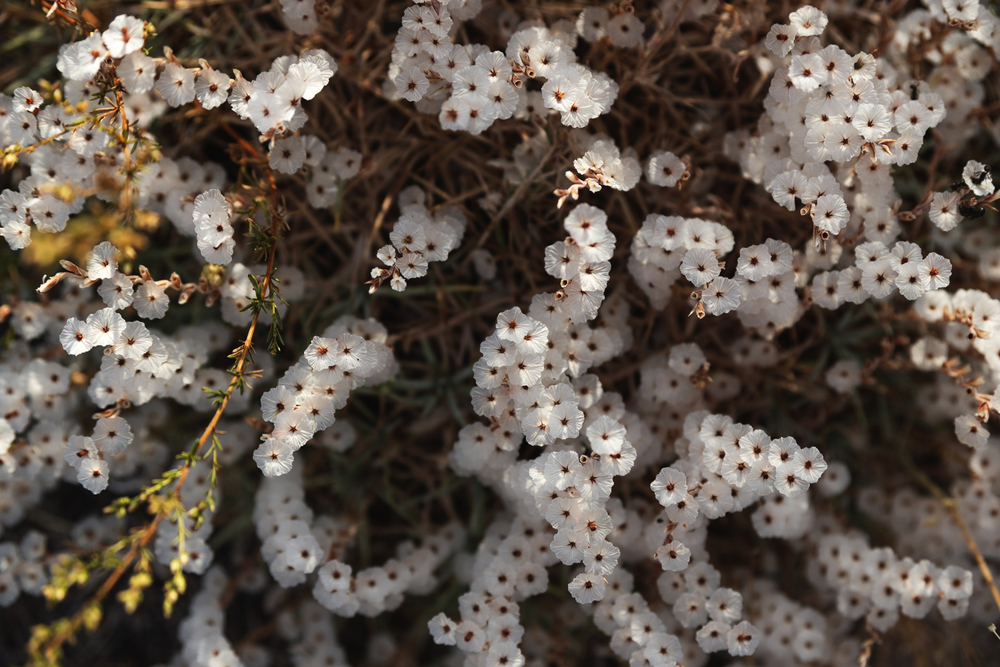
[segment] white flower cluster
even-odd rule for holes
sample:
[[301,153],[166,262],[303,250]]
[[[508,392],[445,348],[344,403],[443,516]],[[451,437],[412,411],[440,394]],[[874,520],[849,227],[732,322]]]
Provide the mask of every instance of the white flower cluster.
[[107,488],[109,468],[105,458],[109,458],[123,451],[133,441],[133,435],[127,421],[119,417],[103,417],[98,419],[91,437],[73,436],[69,438],[64,455],[66,462],[73,467],[77,474],[77,479],[83,487],[96,494]]
[[850,641],[842,644],[847,650],[838,653],[838,642],[830,640],[837,623],[831,621],[815,608],[804,605],[777,591],[773,581],[758,579],[753,582],[753,587],[759,591],[760,599],[753,601],[760,614],[757,624],[760,629],[758,655],[763,659],[772,660],[777,663],[798,661],[809,663],[842,657],[844,662],[854,660],[859,650]]
[[289,135],[276,140],[269,154],[269,165],[281,173],[295,174],[304,168],[307,181],[306,194],[310,205],[315,208],[326,208],[337,204],[342,181],[346,181],[356,176],[360,170],[362,162],[362,155],[354,150],[342,148],[337,151],[327,151],[326,147],[317,137],[310,135]]
[[[661,470],[651,486],[658,501],[666,510],[669,521],[682,525],[693,524],[702,512],[708,520],[718,518],[732,511],[740,511],[760,499],[776,491],[789,498],[797,497],[819,480],[828,465],[816,447],[802,449],[791,436],[773,440],[763,431],[744,424],[735,423],[725,415],[709,414],[704,416],[697,433],[690,433],[688,454],[678,462]],[[687,551],[683,544],[676,543],[676,555],[667,560],[657,555],[665,569],[682,570],[688,565],[682,554]],[[701,412],[688,416],[696,421]],[[707,482],[697,481],[707,477]]]
[[181,644],[181,656],[185,664],[191,667],[244,667],[242,662],[225,636],[225,611],[220,604],[220,600],[226,591],[229,581],[222,569],[217,567],[207,572],[201,582],[201,588],[191,601],[191,609],[189,615],[180,623],[178,634]]
[[36,148],[23,159],[30,167],[30,174],[18,182],[16,190],[4,190],[0,195],[0,224],[4,238],[12,249],[19,251],[31,243],[30,223],[43,233],[58,233],[64,230],[70,217],[82,211],[87,193],[94,193],[102,199],[111,199],[109,184],[122,184],[122,176],[118,173],[122,147],[110,144],[109,126],[89,124],[87,113],[79,110],[97,107],[90,97],[94,92],[81,83],[69,81],[62,88],[67,105],[51,104],[43,106],[43,95],[26,87],[16,89],[13,98],[0,94],[0,147],[7,149],[17,146]]
[[280,0],[283,17],[289,29],[299,35],[307,35],[320,27],[316,11],[315,0]]
[[[179,528],[175,519],[161,521],[157,529],[154,545],[154,553],[158,562],[167,566],[176,559],[180,560],[183,571],[199,575],[205,573],[212,563],[215,551],[207,543],[212,534],[214,509],[207,507],[202,512],[203,520],[199,526],[188,514],[182,515],[183,532]],[[210,456],[192,465],[180,493],[180,498],[186,507],[194,507],[211,493],[213,498],[213,505],[217,506],[222,502],[221,489],[211,482],[212,461]],[[238,432],[241,437],[249,435],[241,428]],[[178,536],[182,532],[184,536],[182,545]],[[179,462],[175,467],[179,470],[184,464]],[[244,454],[247,446],[242,446]]]
[[[279,619],[279,628],[282,638],[291,642],[290,653],[291,664],[297,667],[310,667],[314,665],[324,665],[328,667],[349,667],[346,654],[339,642],[331,613],[313,601],[307,601],[294,610],[281,615]],[[270,657],[265,651],[256,665],[266,665]]]
[[[78,483],[95,492],[104,488],[111,474],[129,480],[140,474],[150,477],[159,473],[168,455],[165,445],[148,435],[147,427],[153,418],[135,420],[135,432],[140,435],[141,445],[126,447],[134,432],[126,420],[116,417],[98,417],[91,437],[84,437],[74,415],[80,405],[81,392],[70,391],[70,370],[61,364],[33,357],[23,341],[6,350],[4,362],[0,366],[0,407],[6,416],[0,420],[0,526],[13,526],[22,520],[26,509],[34,505],[61,480]],[[44,335],[50,344],[58,338],[59,326],[58,317],[74,308],[75,299],[51,300],[47,310],[23,307],[40,305],[26,302],[19,307],[15,322],[22,317],[30,320],[30,330],[18,325],[19,333],[38,338]],[[74,539],[82,544],[87,541],[74,529]]]
[[[216,369],[198,370],[206,362],[208,354],[227,345],[228,332],[218,328],[199,341],[200,347],[194,345],[190,336],[196,329],[181,329],[173,340],[149,330],[142,321],[127,322],[117,311],[133,306],[140,317],[156,319],[163,317],[169,303],[164,287],[171,286],[172,281],[157,281],[124,275],[118,271],[115,246],[103,241],[92,251],[88,264],[86,285],[101,281],[98,293],[103,297],[106,308],[94,309],[85,321],[69,316],[59,335],[59,341],[68,354],[79,355],[97,347],[106,349],[101,361],[101,371],[91,379],[89,393],[94,403],[103,408],[116,404],[143,405],[154,397],[168,396],[184,404],[205,410],[212,406],[200,388],[223,389],[228,385],[228,375]],[[246,407],[249,397],[233,396],[234,400]],[[79,302],[72,304],[71,312],[86,304]],[[135,281],[140,286],[133,292]]]
[[198,248],[206,261],[213,264],[225,265],[230,264],[235,247],[234,231],[230,223],[233,208],[218,189],[211,189],[199,195],[195,198],[192,216]]
[[[764,105],[774,126],[759,146],[778,141],[779,154],[768,160],[761,177],[777,203],[795,211],[797,199],[811,216],[818,238],[824,241],[848,230],[846,237],[863,231],[866,240],[890,243],[901,231],[892,209],[896,196],[892,187],[891,166],[914,163],[927,131],[940,123],[946,114],[944,98],[917,83],[891,90],[897,77],[887,64],[863,52],[853,58],[835,44],[820,48],[819,38],[828,20],[825,14],[808,5],[791,14],[791,26],[775,25],[767,37],[768,48],[782,57],[792,53],[788,66],[777,69]],[[842,165],[836,178],[824,164],[829,160]],[[844,188],[851,188],[855,196],[845,199]],[[745,168],[758,169],[755,163],[747,162]]]
[[314,572],[312,593],[317,602],[338,616],[349,617],[359,614],[370,617],[395,609],[403,602],[404,594],[425,595],[436,586],[435,570],[457,549],[464,539],[464,531],[457,525],[447,526],[436,534],[424,538],[419,547],[406,540],[397,546],[397,557],[377,566],[353,573],[351,566],[339,560],[352,544],[354,532],[346,521],[324,515],[315,517],[306,503],[300,471],[293,471],[278,478],[264,478],[256,495],[254,517],[258,536],[263,543],[261,553],[275,581],[284,588],[300,585]]
[[825,584],[837,591],[837,612],[852,621],[863,617],[882,633],[896,624],[901,614],[911,618],[923,618],[936,606],[944,620],[954,620],[966,616],[973,589],[973,577],[970,571],[957,566],[939,568],[928,559],[899,558],[890,547],[871,548],[864,534],[832,534],[819,539],[817,561],[820,572],[825,574]]
[[611,9],[614,15],[607,9],[602,7],[588,6],[578,15],[576,23],[577,34],[585,40],[591,42],[598,42],[606,38],[615,46],[623,48],[630,48],[640,44],[645,28],[642,22],[634,13],[612,4]]
[[[915,302],[915,311],[920,318],[929,323],[946,325],[944,340],[929,336],[916,343],[911,353],[917,367],[926,370],[941,370],[952,355],[972,351],[981,356],[986,365],[985,372],[1000,380],[1000,300],[981,290],[960,289],[953,292],[941,291],[927,293]],[[995,411],[1000,406],[1000,399],[995,397],[991,403]]]
[[[705,310],[715,316],[737,309],[744,300],[743,288],[736,281],[721,276],[722,266],[718,260],[733,249],[735,242],[732,232],[722,224],[697,218],[649,214],[633,240],[628,262],[629,271],[656,309],[663,309],[669,301],[672,286],[682,275],[700,289]],[[768,261],[771,272],[779,271],[785,281],[784,273],[791,270],[791,250],[785,251],[786,244],[771,241],[778,264]],[[762,287],[766,281],[761,280]]]
[[314,598],[324,607],[337,616],[352,617],[358,613],[369,618],[399,608],[406,594],[425,595],[433,591],[438,582],[434,572],[461,544],[465,537],[465,531],[458,525],[449,525],[436,534],[425,536],[418,547],[408,540],[397,545],[397,556],[380,565],[361,570],[353,574],[350,566],[335,559],[327,561],[318,571],[318,577],[312,590]]
[[292,469],[294,453],[318,433],[334,424],[336,410],[344,406],[351,390],[364,385],[381,383],[395,374],[398,368],[390,349],[386,344],[387,330],[374,319],[360,320],[351,316],[343,316],[314,338],[297,364],[288,369],[276,386],[263,394],[261,400],[263,419],[274,426],[272,432],[261,437],[263,441],[252,456],[266,477],[285,475]]
[[556,562],[548,548],[549,534],[540,520],[520,516],[512,521],[508,518],[499,518],[491,523],[477,550],[473,564],[471,590],[458,599],[461,622],[455,622],[442,612],[428,622],[428,627],[436,644],[458,647],[466,655],[466,661],[485,660],[487,664],[525,665],[519,646],[525,630],[520,623],[519,601],[544,592],[548,584],[547,566]]
[[[850,533],[838,541],[822,537],[818,554],[822,565],[815,570],[816,585],[837,597],[838,605],[857,614],[867,614],[870,621],[882,631],[896,622],[900,614],[921,619],[936,605],[943,617],[948,620],[969,615],[984,623],[991,621],[997,610],[989,589],[975,565],[962,534],[941,505],[904,488],[892,493],[872,485],[859,496],[859,506],[876,520],[891,523],[899,535],[895,553],[886,549],[870,549],[864,534]],[[958,500],[957,509],[983,556],[990,560],[1000,556],[1000,534],[996,531],[1000,517],[1000,479],[997,472],[1000,461],[1000,449],[994,438],[988,446],[977,451],[970,461],[970,470],[981,477],[973,481],[956,484],[953,493]],[[946,567],[935,566],[934,562],[953,563]]]
[[558,205],[560,208],[568,196],[577,201],[581,190],[585,188],[592,192],[598,192],[605,186],[622,191],[629,191],[638,183],[642,170],[633,149],[628,149],[624,157],[613,141],[600,135],[585,136],[587,150],[583,156],[574,161],[574,167],[582,179],[567,170],[565,174],[571,185],[567,190],[556,190],[555,194],[560,196]]
[[550,546],[553,553],[564,565],[584,564],[585,571],[577,575],[569,584],[570,592],[579,603],[586,604],[604,599],[605,577],[614,572],[621,554],[619,549],[606,539],[614,526],[606,507],[612,489],[614,477],[627,475],[635,464],[636,450],[626,439],[626,429],[615,419],[602,414],[585,430],[591,449],[591,456],[581,456],[572,450],[549,451],[534,462],[528,471],[531,483],[528,489],[534,497],[534,504],[556,531]]
[[279,585],[286,588],[304,583],[308,575],[325,562],[332,548],[346,548],[342,527],[337,520],[327,516],[313,517],[313,513],[306,503],[300,472],[296,471],[278,478],[264,478],[255,496],[253,516],[258,536],[262,542],[261,555],[269,567],[272,576]]
[[[144,24],[137,18],[121,15],[105,31],[62,47],[57,65],[66,78],[62,91],[62,102],[45,105],[43,95],[27,87],[18,88],[11,97],[0,94],[0,144],[5,149],[16,145],[35,148],[22,158],[31,168],[30,176],[20,181],[17,189],[0,192],[0,231],[12,249],[20,250],[31,243],[30,223],[43,233],[63,232],[70,217],[82,211],[88,193],[111,201],[115,187],[125,187],[125,176],[119,171],[123,158],[121,142],[115,135],[120,121],[113,115],[93,116],[100,103],[91,97],[102,90],[102,68],[114,69],[124,88],[123,105],[130,126],[144,128],[167,108],[197,102],[207,110],[227,102],[241,118],[251,120],[262,134],[271,140],[270,164],[275,170],[291,174],[308,165],[307,197],[312,207],[323,208],[336,204],[340,181],[355,177],[361,165],[361,155],[350,150],[329,151],[315,136],[295,136],[308,119],[301,104],[323,90],[338,67],[326,51],[318,49],[276,59],[269,70],[250,81],[237,72],[235,81],[201,61],[199,69],[184,68],[167,48],[165,58],[153,59],[142,52]],[[180,233],[195,236],[193,213],[195,196],[225,186],[225,170],[215,163],[200,164],[186,156],[175,160],[165,157],[136,173],[137,205],[169,218]]]
[[211,162],[199,163],[190,158],[171,159],[164,157],[136,175],[137,195],[136,202],[139,206],[168,218],[179,233],[185,236],[196,236],[196,226],[194,212],[196,198],[203,193],[224,188],[226,181],[225,172],[221,165]]
[[[301,103],[315,97],[328,83],[337,70],[337,64],[327,52],[321,49],[305,51],[299,56],[283,56],[273,61],[271,69],[248,81],[237,71],[235,80],[213,68],[203,59],[197,69],[185,68],[166,47],[164,59],[153,59],[142,52],[144,22],[133,17],[122,15],[115,19],[104,34],[95,33],[86,39],[62,47],[57,65],[61,72],[72,81],[89,82],[110,59],[129,94],[140,95],[155,88],[171,107],[180,107],[196,100],[206,109],[213,109],[227,102],[239,117],[252,121],[259,131],[270,139],[300,130],[308,119]],[[288,147],[283,144],[275,161],[281,162]],[[35,93],[29,97],[37,105],[42,99]],[[25,107],[29,114],[35,108]]]
[[634,591],[634,578],[627,572],[621,571],[607,581],[613,592],[594,608],[594,622],[600,630],[611,637],[610,648],[620,659],[636,663],[660,667],[703,664],[709,652],[728,650],[734,655],[753,655],[760,640],[758,630],[747,621],[737,622],[742,612],[742,597],[735,590],[718,588],[719,578],[707,576],[693,577],[687,583],[681,582],[681,590],[704,593],[712,597],[711,621],[706,623],[709,613],[703,605],[699,610],[706,631],[692,636],[683,630],[688,627],[654,611],[641,593]]
[[[934,89],[925,81],[902,81],[890,62],[862,52],[852,57],[834,44],[822,48],[819,39],[828,21],[826,14],[808,5],[791,13],[789,25],[774,24],[764,43],[780,59],[765,104],[767,115],[760,120],[758,136],[746,140],[740,148],[734,148],[746,177],[765,185],[776,201],[792,211],[799,202],[803,214],[810,213],[819,243],[836,236],[838,244],[851,243],[859,237],[888,246],[900,232],[891,173],[892,166],[914,163],[928,129],[936,127],[943,140],[965,141],[971,134],[972,113],[985,96],[982,80],[989,68],[989,57],[973,40],[959,32],[950,32],[944,40],[920,51],[936,69],[929,78],[936,83]],[[928,2],[929,10],[916,10],[907,15],[895,34],[894,46],[901,53],[929,38],[932,20],[964,28],[975,39],[986,45],[997,39],[997,19],[980,8],[977,2],[963,4]],[[958,209],[964,192],[948,193],[937,192],[930,203],[930,219],[944,231],[952,229],[965,214]],[[981,198],[992,193],[987,167],[970,161],[963,176],[968,187]],[[823,163],[836,162],[833,172]],[[919,279],[911,282],[928,289]]]
[[[495,331],[480,346],[483,357],[472,369],[478,386],[471,392],[476,413],[490,418],[491,428],[477,423],[463,428],[449,458],[453,468],[462,475],[475,474],[500,491],[518,512],[514,522],[493,524],[496,548],[481,545],[473,570],[472,591],[460,600],[461,622],[457,624],[440,614],[429,625],[436,642],[457,646],[465,652],[502,664],[523,664],[518,644],[523,631],[513,601],[544,592],[548,578],[545,568],[558,558],[567,564],[584,563],[586,570],[575,577],[568,589],[581,604],[601,599],[621,553],[607,538],[614,526],[608,509],[621,507],[609,498],[614,476],[627,474],[633,467],[637,449],[625,439],[627,419],[618,395],[604,395],[597,377],[585,374],[588,368],[621,353],[632,343],[623,324],[628,311],[616,305],[605,309],[604,327],[591,329],[581,325],[596,316],[604,296],[615,241],[602,210],[580,204],[563,223],[570,236],[546,249],[546,270],[561,281],[560,293],[537,295],[527,316],[517,306],[499,314]],[[516,461],[517,451],[524,437],[534,446],[552,446],[545,455],[530,461]],[[591,455],[582,457],[575,446],[582,432],[589,439]],[[539,521],[543,518],[559,531],[553,536]]]
[[948,287],[953,267],[948,259],[932,251],[924,258],[920,247],[913,243],[902,241],[895,243],[891,250],[879,241],[870,241],[856,246],[854,265],[839,271],[827,271],[816,274],[812,282],[812,296],[815,303],[823,308],[834,309],[845,303],[859,304],[870,298],[883,299],[897,290],[909,300],[916,300],[927,292]]
[[[65,443],[63,430],[59,421],[71,408],[73,401],[69,388],[69,371],[58,363],[35,359],[26,362],[16,357],[17,348],[0,366],[0,408],[5,416],[0,419],[0,494],[0,525],[13,525],[24,516],[19,490],[11,487],[15,481],[32,482],[21,492],[40,487],[38,491],[51,489],[61,476],[62,454]],[[27,430],[33,416],[41,418],[53,404],[51,423],[43,424],[39,421],[32,429]],[[12,452],[12,448],[18,433],[26,433],[28,445]]]
[[[478,424],[465,427],[451,455],[452,466],[463,474],[473,474],[486,465],[503,465],[490,455],[494,445],[502,451],[515,453],[523,435],[535,446],[545,446],[558,440],[578,437],[583,424],[579,395],[566,376],[593,390],[593,382],[582,377],[588,368],[622,352],[630,341],[612,327],[594,330],[579,325],[595,317],[604,297],[615,240],[607,227],[607,217],[599,208],[582,204],[572,211],[563,224],[571,236],[546,248],[546,272],[561,280],[562,290],[557,294],[536,295],[527,316],[517,306],[498,315],[496,331],[480,344],[481,359],[472,367],[477,386],[471,393],[475,412],[496,421],[499,430],[493,432]],[[583,402],[585,408],[597,398],[592,392]]]
[[[112,59],[118,64],[125,62],[124,66],[128,71],[132,62],[143,62],[146,57],[142,52],[146,27],[143,20],[127,15],[118,15],[103,33],[95,32],[83,40],[73,43],[64,45],[60,48],[57,67],[64,76],[73,81],[88,81],[96,75],[108,59]],[[154,68],[142,74],[151,82],[155,72]]]
[[[307,119],[302,103],[315,97],[329,82],[337,70],[337,63],[324,49],[305,50],[300,56],[289,55],[281,57],[272,62],[271,68],[252,81],[245,79],[237,72],[237,78],[227,99],[234,112],[242,118],[251,120],[264,137],[271,138],[296,132],[303,127]],[[278,159],[287,159],[280,152]],[[272,144],[272,154],[278,144]]]
[[419,186],[412,186],[402,191],[398,199],[401,214],[389,235],[391,243],[380,248],[377,255],[386,267],[371,269],[370,292],[375,292],[383,282],[388,281],[393,290],[400,292],[405,291],[408,281],[426,275],[429,262],[445,261],[451,251],[458,247],[464,235],[467,222],[465,216],[457,206],[446,206],[432,213],[427,207],[427,196]]
[[[452,15],[462,21],[478,13],[478,3],[447,3],[417,4],[406,9],[396,41],[385,89],[387,97],[415,102],[422,112],[438,114],[443,129],[465,131],[478,135],[498,120],[524,116],[530,102],[537,114],[543,108],[560,113],[563,125],[579,128],[609,111],[617,95],[617,86],[605,73],[595,73],[576,61],[577,27],[567,21],[556,23],[550,28],[538,22],[523,22],[511,36],[504,53],[480,44],[463,46],[452,43],[452,36],[459,28]],[[632,30],[641,36],[641,23],[631,14],[623,14],[630,17],[617,32],[622,33]],[[527,92],[525,82],[531,79],[545,80],[538,105],[537,91]]]
[[22,537],[19,543],[9,542],[0,542],[0,608],[6,608],[15,603],[22,593],[34,596],[40,596],[49,579],[49,572],[47,562],[46,536],[38,531],[30,530]]
[[947,59],[954,59],[954,65],[970,80],[979,81],[989,72],[988,55],[982,47],[991,48],[996,52],[1000,46],[1000,20],[985,6],[977,0],[928,0],[923,3],[927,9],[915,9],[904,17],[894,35],[893,43],[896,48],[903,52],[910,44],[931,38],[933,21],[958,28],[966,34],[951,31],[942,42],[923,56],[930,62],[938,64]]
[[[992,181],[991,167],[971,159],[963,169],[962,175],[965,188],[950,192],[936,192],[930,203],[928,214],[931,222],[943,232],[949,232],[957,226],[965,216],[979,217],[986,212],[974,204],[989,203],[998,197]],[[962,198],[971,191],[975,197],[967,201]]]

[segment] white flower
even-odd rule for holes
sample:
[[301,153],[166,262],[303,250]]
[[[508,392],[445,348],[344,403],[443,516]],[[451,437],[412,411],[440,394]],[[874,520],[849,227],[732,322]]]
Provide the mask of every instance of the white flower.
[[601,576],[609,576],[614,570],[618,563],[620,555],[620,550],[609,542],[603,539],[592,539],[588,547],[584,552],[584,565],[588,573],[595,574]]
[[796,30],[796,34],[803,37],[808,36],[817,36],[822,34],[828,22],[828,16],[818,9],[810,5],[805,5],[789,15],[790,23]]
[[157,80],[155,87],[169,105],[173,107],[178,107],[192,102],[195,98],[195,76],[193,72],[173,62],[168,62]]
[[721,268],[714,252],[703,248],[693,248],[685,254],[680,266],[681,273],[695,286],[700,287],[716,278],[721,272]]
[[109,279],[102,280],[101,284],[98,288],[98,293],[104,301],[107,306],[115,310],[121,310],[132,304],[134,287],[131,281],[123,274],[116,271],[114,275]]
[[977,197],[986,197],[990,195],[994,192],[994,188],[990,171],[988,166],[973,160],[970,160],[963,169],[962,176],[965,183]]
[[91,438],[83,436],[76,435],[68,438],[67,444],[64,449],[63,458],[65,462],[78,471],[81,462],[88,458],[99,458],[98,451]]
[[788,56],[794,46],[797,29],[794,25],[777,24],[773,24],[765,39],[765,45],[771,52],[780,57]]
[[108,55],[107,49],[103,43],[102,36],[98,33],[94,33],[82,41],[71,44],[61,49],[57,63],[57,68],[68,78],[74,81],[87,81],[93,78]]
[[626,430],[619,422],[606,415],[602,415],[587,428],[586,435],[593,451],[602,455],[611,455],[620,452],[625,442]]
[[990,435],[989,431],[979,422],[975,415],[963,415],[955,418],[954,425],[956,436],[959,442],[975,449],[981,448],[985,447]]
[[88,278],[94,281],[113,278],[118,267],[117,261],[115,257],[117,250],[111,243],[105,241],[100,243],[92,249],[87,265]]
[[910,300],[915,300],[924,294],[926,290],[926,285],[920,274],[920,262],[912,262],[901,265],[897,270],[897,276],[895,280],[895,284],[897,288],[904,297]]
[[229,96],[229,90],[233,83],[226,74],[214,69],[204,68],[198,76],[195,85],[196,97],[201,105],[206,109],[213,109],[226,102]]
[[812,282],[812,288],[811,292],[813,301],[822,308],[831,309],[836,309],[842,303],[843,299],[839,292],[839,272],[835,271],[827,271],[814,275]]
[[102,35],[102,40],[112,58],[122,58],[141,49],[144,41],[144,22],[137,18],[126,15],[118,15],[110,24]]
[[749,246],[745,247],[740,250],[740,255],[737,264],[737,273],[751,281],[758,281],[767,276],[772,274],[773,270],[773,265],[770,256],[770,252],[766,245],[762,245]]
[[699,646],[707,653],[721,651],[726,649],[728,635],[732,627],[728,624],[720,621],[712,620],[707,623],[698,630],[696,634],[696,638]]
[[487,97],[483,94],[475,93],[477,94],[466,94],[464,98],[469,106],[469,120],[467,129],[471,134],[476,135],[480,134],[486,129],[491,126],[496,118],[496,110]]
[[607,25],[606,30],[610,40],[613,45],[623,48],[628,48],[633,47],[639,44],[642,38],[644,27],[641,21],[634,13],[626,12],[622,12],[611,19]]
[[31,242],[31,236],[30,227],[26,222],[18,220],[12,220],[3,226],[2,230],[2,234],[12,250],[19,250],[28,246]]
[[63,202],[51,195],[43,194],[30,206],[31,220],[41,232],[56,233],[65,229],[70,213],[69,207]]
[[288,174],[292,174],[298,171],[305,163],[306,152],[302,141],[299,137],[292,135],[277,140],[269,153],[269,166],[277,171]]
[[580,13],[577,19],[576,24],[577,31],[583,39],[590,42],[594,42],[598,41],[607,35],[607,29],[609,18],[609,13],[605,8],[589,5]]
[[161,319],[169,308],[169,299],[164,288],[158,285],[153,281],[143,281],[134,292],[133,305],[136,309],[138,316],[144,319]]
[[11,108],[14,113],[29,112],[33,112],[40,107],[43,101],[41,94],[26,86],[15,89]]
[[290,121],[294,115],[294,108],[282,104],[275,94],[264,90],[254,89],[246,108],[245,112],[260,132],[267,132],[282,123]]
[[892,267],[891,262],[887,259],[881,259],[864,265],[862,276],[862,286],[876,299],[884,298],[893,292],[895,281],[898,274]]
[[502,312],[497,316],[496,333],[501,339],[514,342],[518,341],[521,337],[531,326],[534,321],[522,312],[518,306]]
[[313,59],[303,60],[290,66],[286,74],[287,81],[301,83],[300,91],[303,99],[308,100],[313,99],[328,83],[334,72],[325,61]]
[[861,374],[862,370],[860,365],[857,361],[851,360],[842,360],[832,365],[825,376],[828,384],[836,391],[840,393],[849,393],[861,384]]
[[581,604],[588,604],[603,599],[605,587],[605,578],[599,574],[581,573],[574,578],[570,583],[568,587],[569,591],[575,600]]
[[827,468],[827,464],[817,448],[813,447],[798,450],[792,457],[790,465],[791,472],[808,484],[813,484],[819,481],[820,478]]
[[462,98],[453,96],[446,100],[439,113],[439,120],[443,129],[453,131],[465,130],[468,125],[470,108],[468,102]]
[[852,124],[861,136],[868,141],[876,141],[886,135],[892,127],[892,121],[888,111],[885,107],[879,104],[860,104],[852,119]]
[[820,196],[814,203],[811,213],[813,222],[818,228],[836,236],[846,225],[850,217],[850,213],[842,196],[833,194]]
[[798,169],[781,173],[773,180],[770,189],[772,196],[777,203],[790,211],[794,211],[796,207],[795,202],[796,196],[800,199],[808,184],[807,178]]
[[293,450],[286,442],[272,437],[267,437],[255,451],[253,457],[258,466],[266,477],[274,477],[286,474],[291,470],[293,463]]
[[88,334],[89,328],[87,323],[71,317],[67,321],[60,335],[60,342],[66,352],[71,355],[78,355],[88,351],[93,348],[93,344],[88,338]]
[[142,322],[134,321],[126,324],[113,349],[114,353],[130,360],[138,362],[152,346],[153,340],[151,335]]
[[847,82],[852,70],[852,59],[844,50],[837,46],[831,44],[821,50],[818,54],[823,61],[826,75],[826,84],[832,86],[844,84]]
[[809,92],[815,90],[826,81],[826,72],[822,58],[816,53],[793,56],[788,72],[790,79],[795,87],[804,92]]
[[898,106],[894,113],[894,124],[901,134],[904,130],[911,129],[918,131],[921,136],[930,128],[933,122],[933,114],[922,104],[918,101],[912,100]]
[[97,420],[92,438],[94,444],[104,455],[113,456],[124,450],[132,441],[133,437],[131,429],[127,421],[120,417],[107,417]]
[[126,56],[119,64],[116,70],[125,88],[129,93],[136,94],[145,93],[152,89],[155,83],[156,65],[154,60],[139,50]]
[[95,458],[88,457],[81,461],[77,470],[77,479],[84,487],[95,495],[103,491],[108,486],[108,465],[105,461]]
[[[27,217],[26,204],[27,200],[24,194],[8,189],[0,193],[0,225],[5,225],[12,221],[26,222]],[[2,126],[2,121],[0,121],[0,126]]]
[[936,253],[932,252],[920,262],[919,269],[919,277],[921,282],[927,290],[934,290],[941,289],[949,285],[952,268],[951,262],[946,258]]
[[863,303],[870,295],[865,289],[863,285],[863,272],[861,268],[857,266],[851,266],[840,272],[837,281],[837,291],[842,302],[858,304]]
[[396,261],[396,266],[404,278],[409,279],[417,278],[426,275],[428,268],[428,263],[427,259],[423,254],[404,252],[400,258]]
[[110,308],[104,308],[88,316],[86,323],[88,327],[87,338],[95,347],[110,347],[117,342],[126,325],[122,316]]
[[684,571],[690,562],[691,554],[690,549],[682,543],[676,540],[660,546],[655,553],[655,557],[660,563],[664,571],[673,572]]
[[[416,66],[411,66],[399,74],[395,79],[396,88],[399,95],[411,102],[419,101],[426,93],[430,86],[428,79],[420,68]],[[486,92],[487,85],[482,92]]]
[[747,621],[742,621],[730,629],[726,637],[728,651],[733,656],[744,656],[753,655],[760,642],[760,634],[756,627],[752,625]]
[[390,234],[390,240],[394,246],[402,252],[415,252],[422,251],[426,246],[426,234],[424,226],[415,219],[404,215],[394,226]]
[[687,479],[684,473],[672,467],[664,467],[651,484],[651,488],[655,495],[658,502],[665,507],[673,505],[685,497],[687,493]]
[[686,172],[686,166],[677,156],[670,152],[664,151],[658,151],[651,156],[647,165],[646,176],[651,183],[658,186],[671,187],[677,184]]

